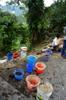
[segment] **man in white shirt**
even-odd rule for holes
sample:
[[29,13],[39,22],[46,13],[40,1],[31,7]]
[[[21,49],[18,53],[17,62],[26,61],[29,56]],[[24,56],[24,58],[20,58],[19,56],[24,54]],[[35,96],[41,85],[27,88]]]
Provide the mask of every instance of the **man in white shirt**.
[[55,38],[54,37],[53,41],[51,45],[53,48],[53,50],[55,50],[59,49],[63,47],[63,37],[62,39],[58,33]]
[[53,46],[57,46],[58,44],[58,40],[56,36],[53,40],[52,45]]

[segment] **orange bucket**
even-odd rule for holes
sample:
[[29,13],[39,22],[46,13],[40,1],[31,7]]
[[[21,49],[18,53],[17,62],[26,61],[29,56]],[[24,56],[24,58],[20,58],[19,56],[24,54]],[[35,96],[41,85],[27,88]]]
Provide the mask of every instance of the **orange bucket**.
[[41,74],[45,72],[46,65],[42,62],[37,62],[35,66],[36,70],[37,75],[38,74]]
[[26,77],[27,88],[30,90],[32,90],[36,88],[37,88],[37,87],[40,83],[41,81],[39,77],[35,75],[30,75]]

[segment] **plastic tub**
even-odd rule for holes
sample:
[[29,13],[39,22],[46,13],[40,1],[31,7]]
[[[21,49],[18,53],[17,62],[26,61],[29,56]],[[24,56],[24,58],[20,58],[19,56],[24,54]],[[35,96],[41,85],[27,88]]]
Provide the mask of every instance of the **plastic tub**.
[[45,72],[46,65],[42,62],[37,62],[35,66],[36,69],[35,70],[37,74],[41,74]]
[[37,87],[37,93],[36,100],[49,100],[50,96],[52,95],[53,89],[52,85],[48,82],[47,82],[43,84],[42,84]]
[[39,77],[35,75],[28,75],[26,78],[27,87],[29,90],[33,90],[33,89],[37,88],[37,87],[40,83],[41,81]]
[[21,69],[15,69],[13,74],[15,79],[15,80],[19,81],[23,79],[24,75],[24,71]]

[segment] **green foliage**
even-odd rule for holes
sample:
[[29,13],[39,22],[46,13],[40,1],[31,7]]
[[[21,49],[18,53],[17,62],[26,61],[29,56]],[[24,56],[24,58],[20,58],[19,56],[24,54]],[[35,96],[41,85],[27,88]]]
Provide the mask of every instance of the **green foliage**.
[[45,11],[44,15],[45,19],[44,24],[45,29],[49,32],[51,37],[54,37],[56,34],[57,33],[63,34],[63,27],[66,26],[66,0],[57,0],[56,2],[49,7],[45,8],[44,13]]
[[[28,14],[25,15],[25,16],[27,19],[28,24],[27,24],[25,19],[22,18],[24,17],[19,16],[18,20],[16,16],[7,12],[2,12],[0,9],[0,51],[4,51],[7,52],[11,50],[19,50],[20,46],[24,46],[25,45],[29,48],[34,44],[35,46],[35,44],[40,42],[41,40],[46,38],[47,37],[53,37],[51,38],[55,37],[56,33],[60,32],[61,34],[63,31],[63,27],[66,26],[66,0],[58,0],[53,4],[49,7],[44,7],[44,2],[43,0],[16,0],[18,1],[17,4],[20,1],[21,1],[27,5],[28,7]],[[19,19],[20,22],[18,22]]]
[[7,12],[4,12],[0,11],[0,51],[2,51],[7,52],[16,49],[14,50],[19,50],[19,47],[23,45],[24,44],[28,45],[29,47],[29,32],[27,24],[23,25],[24,24],[19,24],[16,18],[16,16],[11,14]]
[[66,9],[65,11],[66,7],[66,1],[64,2],[61,0],[59,1],[58,1],[54,4],[52,8],[53,8],[53,10],[51,22],[51,26],[53,30],[54,31],[59,32],[63,32],[63,28],[66,24]]

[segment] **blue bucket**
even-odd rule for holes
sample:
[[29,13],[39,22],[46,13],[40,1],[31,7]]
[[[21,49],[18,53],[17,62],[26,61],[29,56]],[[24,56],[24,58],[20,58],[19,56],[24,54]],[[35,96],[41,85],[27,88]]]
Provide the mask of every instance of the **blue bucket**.
[[27,64],[26,67],[26,72],[31,73],[33,72],[34,67],[35,66],[31,64]]
[[33,55],[31,55],[27,57],[27,63],[30,64],[35,64],[37,60],[37,57]]
[[19,81],[23,79],[24,75],[24,71],[21,69],[15,69],[13,73],[15,80]]
[[27,57],[27,63],[26,68],[26,72],[31,73],[33,71],[35,63],[36,63],[37,59],[37,57],[32,55],[31,55]]
[[13,56],[14,55],[10,52],[8,52],[7,55],[7,59],[8,61],[12,60]]

